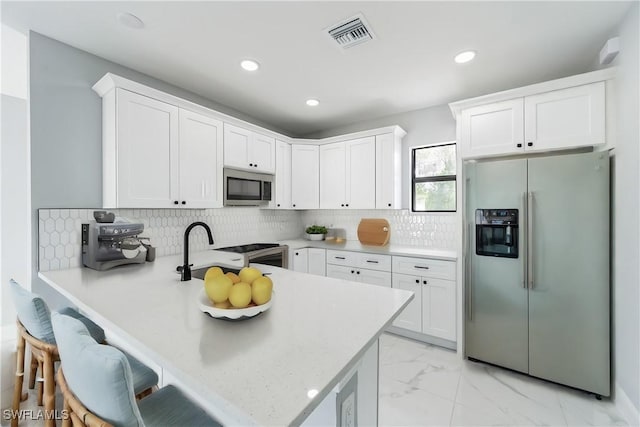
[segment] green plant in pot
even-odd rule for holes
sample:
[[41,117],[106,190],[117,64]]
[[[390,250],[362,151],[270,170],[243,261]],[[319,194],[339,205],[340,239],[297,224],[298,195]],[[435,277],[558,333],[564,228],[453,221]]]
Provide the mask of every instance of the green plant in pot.
[[308,227],[307,227],[305,231],[306,231],[307,239],[312,240],[324,240],[324,238],[327,233],[327,228],[324,226],[313,225]]

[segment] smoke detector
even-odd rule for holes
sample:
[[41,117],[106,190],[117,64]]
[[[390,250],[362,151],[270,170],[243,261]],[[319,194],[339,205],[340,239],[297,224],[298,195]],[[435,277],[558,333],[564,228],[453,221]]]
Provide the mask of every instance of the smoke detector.
[[344,49],[347,49],[359,44],[372,40],[374,36],[369,25],[362,14],[358,14],[324,30],[338,45]]

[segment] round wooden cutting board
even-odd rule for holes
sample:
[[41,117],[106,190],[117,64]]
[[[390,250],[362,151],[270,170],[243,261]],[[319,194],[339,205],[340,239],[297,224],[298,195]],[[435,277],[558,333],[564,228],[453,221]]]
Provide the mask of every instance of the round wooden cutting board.
[[383,246],[388,243],[390,236],[390,227],[389,223],[386,219],[364,218],[360,222],[357,231],[358,238],[361,243],[367,245]]

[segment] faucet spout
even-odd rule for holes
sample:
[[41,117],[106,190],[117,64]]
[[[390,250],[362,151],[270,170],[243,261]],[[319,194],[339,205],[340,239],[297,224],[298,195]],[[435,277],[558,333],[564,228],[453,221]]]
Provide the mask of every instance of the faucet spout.
[[191,264],[189,264],[189,237],[191,230],[197,226],[202,226],[205,230],[207,232],[209,244],[212,245],[214,242],[211,230],[209,226],[206,223],[198,221],[191,224],[186,228],[184,235],[184,262],[182,266],[178,266],[177,269],[181,274],[181,281],[187,281],[191,280]]

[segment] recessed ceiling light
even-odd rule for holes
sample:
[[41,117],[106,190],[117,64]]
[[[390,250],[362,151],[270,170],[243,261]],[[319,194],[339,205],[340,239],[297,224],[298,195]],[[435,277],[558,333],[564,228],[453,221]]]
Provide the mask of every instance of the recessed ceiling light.
[[309,99],[306,101],[306,105],[309,106],[314,107],[319,105],[319,101],[316,99]]
[[254,71],[258,70],[259,66],[259,65],[256,61],[250,60],[243,60],[240,64],[242,68],[248,71]]
[[472,50],[468,50],[470,51],[464,51],[456,55],[454,59],[456,63],[462,64],[470,61],[474,59],[476,52]]
[[130,13],[126,12],[122,12],[117,14],[117,20],[123,25],[130,28],[135,29],[142,29],[145,25],[143,21],[138,17]]

